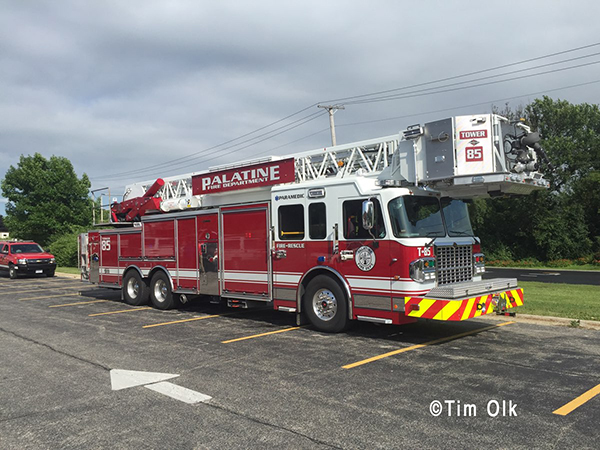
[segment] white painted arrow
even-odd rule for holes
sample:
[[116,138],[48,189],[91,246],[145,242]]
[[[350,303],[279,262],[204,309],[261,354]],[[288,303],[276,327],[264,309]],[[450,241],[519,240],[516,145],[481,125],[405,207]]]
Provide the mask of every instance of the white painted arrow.
[[186,403],[193,404],[210,400],[212,397],[174,384],[169,382],[159,382],[159,383],[147,385],[146,388]]
[[139,386],[143,386],[149,389],[175,399],[189,404],[193,404],[209,400],[213,397],[164,381],[180,376],[177,374],[173,374],[149,372],[113,369],[110,370],[111,386],[112,390],[119,390]]
[[137,386],[145,385],[160,382],[180,376],[177,374],[173,374],[149,372],[114,369],[113,369],[110,372],[111,386],[112,390],[119,390]]

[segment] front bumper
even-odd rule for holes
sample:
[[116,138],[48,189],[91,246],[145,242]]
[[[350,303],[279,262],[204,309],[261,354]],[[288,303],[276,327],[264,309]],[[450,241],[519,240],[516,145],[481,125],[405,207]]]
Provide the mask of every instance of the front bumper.
[[424,318],[445,321],[460,321],[465,320],[494,312],[502,312],[514,307],[523,305],[523,288],[513,289],[491,292],[478,296],[469,298],[447,299],[420,297],[405,297],[404,301],[405,311],[405,315],[414,318]]
[[55,271],[56,267],[56,263],[33,263],[31,264],[21,264],[15,265],[18,274],[29,275],[46,273]]

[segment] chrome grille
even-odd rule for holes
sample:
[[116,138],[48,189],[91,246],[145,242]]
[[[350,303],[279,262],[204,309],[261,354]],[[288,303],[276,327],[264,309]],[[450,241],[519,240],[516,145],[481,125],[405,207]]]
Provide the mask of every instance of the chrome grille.
[[51,260],[49,259],[29,259],[28,258],[27,263],[29,266],[35,266],[41,264],[46,264],[50,263]]
[[472,280],[473,274],[472,249],[472,245],[451,245],[447,246],[435,246],[436,269],[438,285],[442,285]]

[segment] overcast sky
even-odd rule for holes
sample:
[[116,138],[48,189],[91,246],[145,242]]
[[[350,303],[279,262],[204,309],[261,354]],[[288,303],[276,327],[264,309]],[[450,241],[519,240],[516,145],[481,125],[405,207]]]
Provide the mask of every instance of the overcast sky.
[[[375,92],[395,89],[470,73],[598,43],[599,1],[513,1],[491,2],[435,1],[241,1],[63,0],[41,1],[3,0],[0,19],[0,179],[22,154],[58,155],[70,158],[78,174],[88,173],[94,188],[110,186],[113,193],[122,194],[124,184],[201,169],[270,154],[289,154],[330,145],[329,120],[314,104]],[[404,98],[361,104],[339,101],[347,106],[335,114],[338,144],[396,133],[408,125],[455,115],[488,112],[492,104],[524,105],[543,94],[577,103],[600,103],[600,64],[599,45],[528,63],[399,92],[421,91]],[[304,112],[254,134],[212,150],[206,150],[261,128],[309,106]],[[422,90],[486,77],[485,80],[438,89],[446,92],[434,94]],[[581,65],[587,66],[491,84],[500,80]],[[493,78],[488,77],[542,65],[546,67]],[[4,199],[0,199],[0,214],[4,214]],[[270,132],[252,142],[247,139]]]

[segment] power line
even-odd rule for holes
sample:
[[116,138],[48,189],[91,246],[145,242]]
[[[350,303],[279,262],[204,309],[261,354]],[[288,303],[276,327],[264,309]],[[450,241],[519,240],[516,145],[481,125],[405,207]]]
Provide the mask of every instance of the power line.
[[[155,166],[109,175],[102,177],[94,177],[93,180],[104,180],[124,178],[132,174],[138,174],[146,172],[153,171],[155,167],[163,169],[171,165],[170,171],[178,167],[183,167],[193,162],[199,163],[203,160],[195,161],[211,150],[215,150],[220,147],[222,147],[242,138],[240,137],[214,146],[200,152],[198,152]],[[312,120],[317,117],[325,114],[326,112],[318,111],[302,117],[288,124],[284,125],[262,134],[237,143],[235,145],[241,145],[266,136],[273,135],[268,138],[276,136],[283,133],[274,133],[277,131],[284,129],[283,132],[288,131]],[[264,141],[264,139],[250,145],[254,145]],[[235,146],[231,145],[223,149],[228,149]],[[244,135],[253,134],[255,132]],[[260,129],[265,129],[265,126]],[[246,146],[241,149],[249,147]],[[280,120],[276,122],[282,122]],[[299,123],[301,125],[295,125]],[[288,118],[292,116],[291,114]]]
[[486,105],[537,95],[545,94],[562,90],[585,86],[600,83],[599,79],[594,81],[588,82],[552,89],[541,91],[510,97],[465,105],[447,108],[407,115],[398,116],[380,119],[343,124],[338,124],[337,127],[344,127],[368,124],[414,117],[431,114],[450,111],[477,106]]
[[220,153],[215,156],[197,161],[197,163],[203,163],[217,159],[237,152],[258,144],[291,130],[292,129],[296,128],[316,119],[317,118],[327,114],[327,111],[319,111],[318,113],[314,114],[302,122],[299,123],[294,126],[267,137],[263,139],[256,142],[251,143],[243,147],[236,148],[228,152]]
[[329,103],[344,102],[345,100],[349,100],[394,92],[444,82],[488,72],[519,65],[552,57],[594,47],[600,45],[600,42],[591,44],[566,50],[520,61],[480,70],[464,74],[449,77],[417,84],[386,90],[343,98],[328,100],[322,103]]
[[[600,80],[595,80],[590,82],[580,83],[568,86],[514,96],[466,105],[458,106],[413,114],[392,117],[366,121],[363,121],[337,125],[337,127],[344,127],[382,122],[426,115],[433,114],[484,105],[507,101],[530,96],[544,94],[552,92],[600,83]],[[324,128],[317,132],[309,134],[297,139],[262,152],[257,155],[268,153],[324,132],[329,130],[329,128]]]
[[526,75],[483,83],[460,87],[435,91],[420,92],[399,94],[393,96],[381,97],[373,99],[369,99],[345,103],[348,104],[362,104],[371,103],[416,97],[456,91],[467,89],[512,81],[539,76],[588,66],[599,64],[600,60],[593,62],[542,72]]
[[122,172],[114,174],[110,174],[105,177],[96,177],[91,179],[110,179],[113,177],[118,177],[122,175],[130,175],[136,173],[144,172],[152,169],[161,168],[172,163],[186,160],[195,156],[218,148],[234,142],[256,133],[286,120],[312,108],[318,105],[315,103],[274,122],[232,139],[205,149],[186,155],[186,156],[163,162],[155,165],[129,171]]

